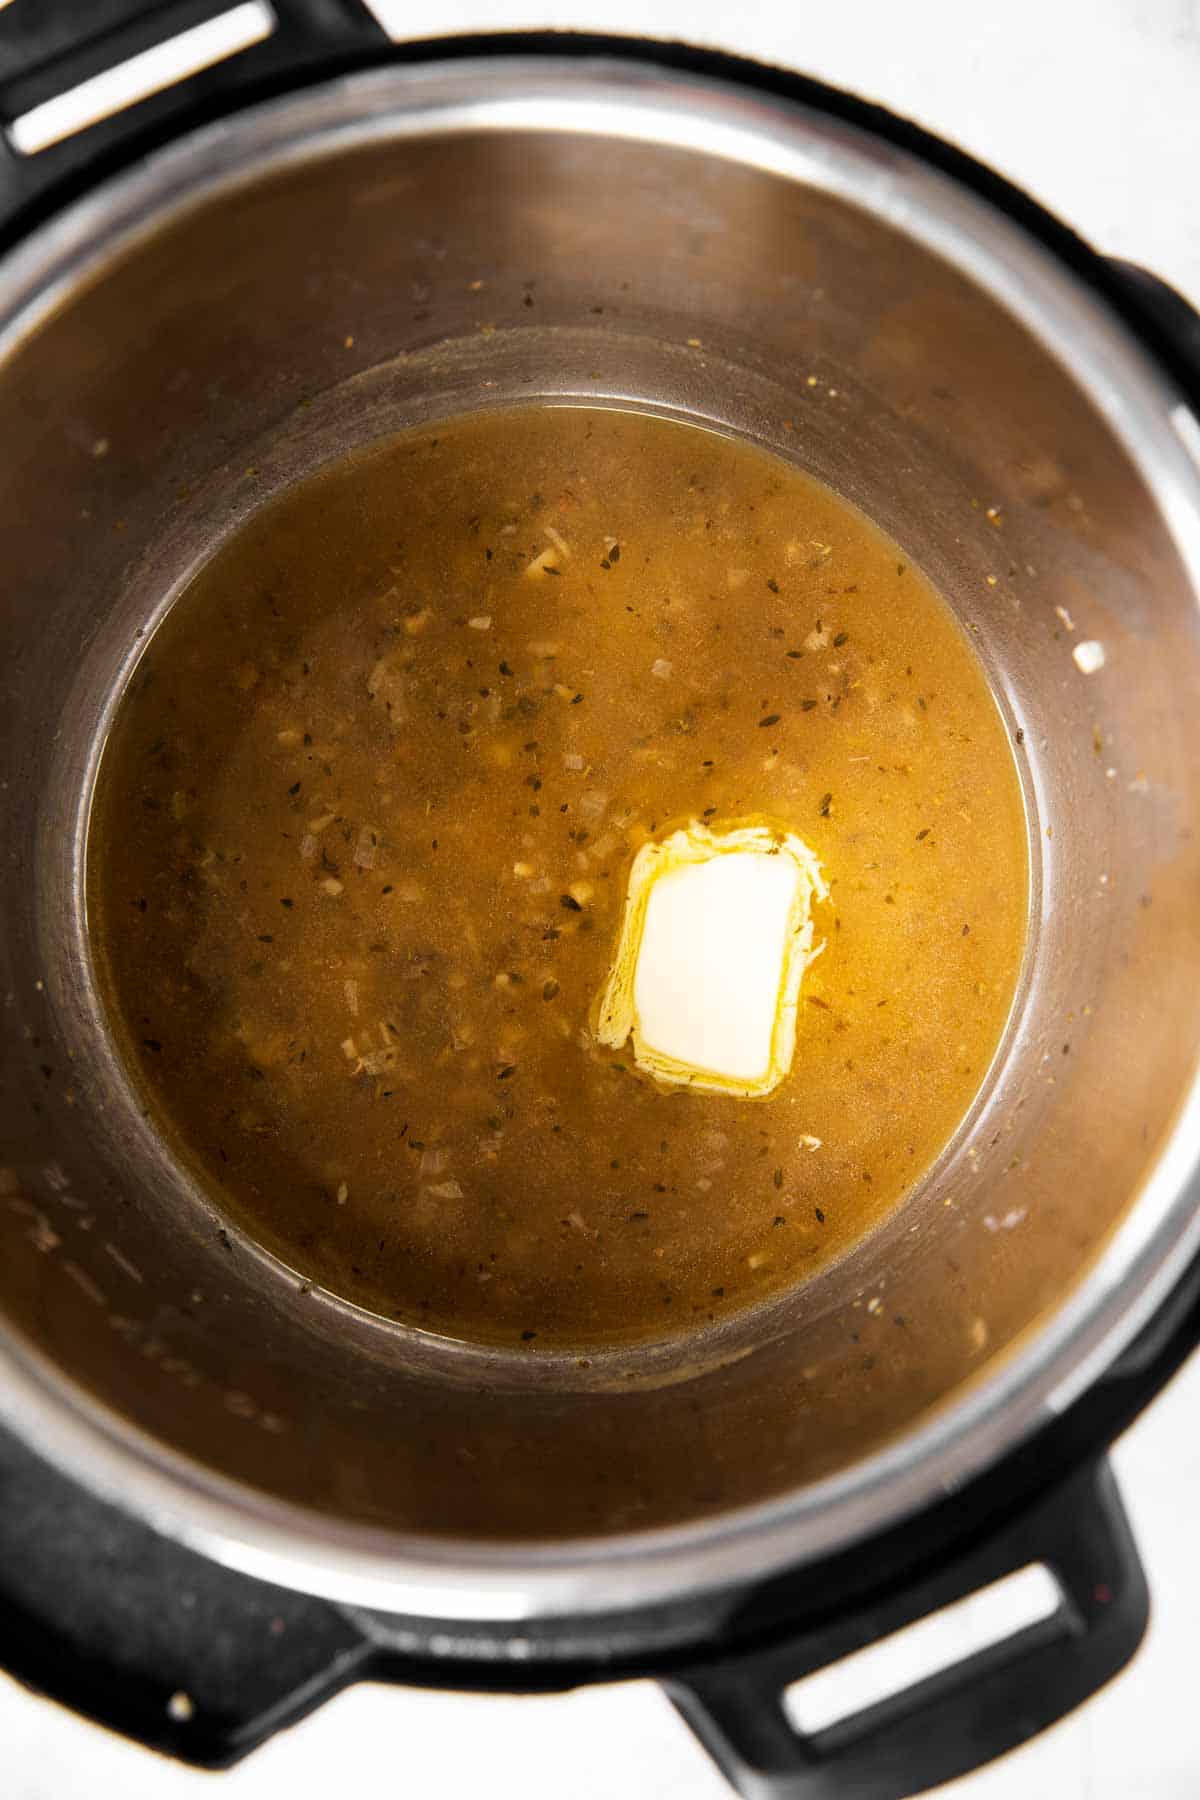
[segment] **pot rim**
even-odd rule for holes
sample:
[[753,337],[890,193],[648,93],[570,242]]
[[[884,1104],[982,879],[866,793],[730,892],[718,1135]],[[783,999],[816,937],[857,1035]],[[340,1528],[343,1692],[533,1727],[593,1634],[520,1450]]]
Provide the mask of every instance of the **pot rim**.
[[[1083,1281],[1047,1321],[920,1427],[845,1470],[792,1493],[700,1522],[635,1534],[524,1545],[421,1538],[346,1522],[269,1496],[170,1450],[98,1401],[0,1323],[0,1416],[53,1463],[194,1550],[254,1576],[336,1599],[432,1619],[500,1622],[620,1611],[766,1576],[835,1553],[943,1497],[1004,1457],[1094,1383],[1160,1304],[1200,1247],[1200,1079],[1194,1079],[1140,1194]],[[1200,441],[1200,427],[1182,395],[1112,309],[1029,229],[912,151],[819,108],[819,89],[805,81],[800,103],[747,85],[669,69],[639,56],[524,55],[517,39],[510,51],[372,69],[280,96],[189,134],[71,205],[0,262],[0,361],[78,284],[96,279],[113,257],[198,205],[277,170],[379,140],[523,129],[640,141],[721,157],[840,196],[923,244],[996,299],[1067,367],[1144,475],[1200,593],[1200,468],[1187,447]]]

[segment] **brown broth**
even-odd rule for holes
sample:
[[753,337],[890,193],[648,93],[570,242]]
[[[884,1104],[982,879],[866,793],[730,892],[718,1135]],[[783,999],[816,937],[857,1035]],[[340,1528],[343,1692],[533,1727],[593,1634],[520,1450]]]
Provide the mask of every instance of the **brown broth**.
[[[755,448],[675,422],[618,410],[545,406],[466,417],[352,456],[264,507],[199,572],[150,643],[122,700],[100,770],[89,841],[88,914],[103,989],[153,1113],[222,1208],[301,1275],[383,1315],[468,1340],[583,1347],[692,1329],[802,1281],[864,1237],[914,1188],[972,1103],[1008,1016],[1026,933],[1028,870],[1024,806],[1005,729],[980,664],[946,605],[893,542],[821,485]],[[589,1039],[589,1009],[608,972],[630,863],[639,844],[699,816],[715,826],[761,814],[797,833],[821,856],[832,894],[815,919],[827,949],[805,976],[792,1074],[761,1101],[665,1090]]]

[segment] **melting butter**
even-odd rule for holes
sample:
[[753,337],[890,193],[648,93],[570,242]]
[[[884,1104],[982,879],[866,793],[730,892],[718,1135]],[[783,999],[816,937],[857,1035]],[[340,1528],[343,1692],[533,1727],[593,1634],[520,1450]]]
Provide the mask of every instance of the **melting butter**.
[[695,821],[664,840],[643,845],[632,865],[616,954],[595,1015],[599,1042],[617,1050],[632,1037],[636,1064],[663,1082],[743,1097],[759,1097],[771,1092],[788,1073],[794,1055],[797,1009],[803,972],[823,946],[814,947],[812,904],[828,896],[818,858],[797,835],[760,823],[715,830]]

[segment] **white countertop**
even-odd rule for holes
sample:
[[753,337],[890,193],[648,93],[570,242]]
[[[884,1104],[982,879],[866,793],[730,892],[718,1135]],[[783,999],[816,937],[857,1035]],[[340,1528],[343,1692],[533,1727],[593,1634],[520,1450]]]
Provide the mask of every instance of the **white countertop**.
[[[838,0],[820,7],[797,0],[743,0],[734,8],[703,0],[551,0],[445,0],[422,12],[406,0],[374,0],[377,13],[400,36],[549,25],[684,38],[787,64],[881,102],[951,139],[1025,187],[1104,250],[1144,263],[1200,303],[1200,0],[1014,0],[986,9],[955,0]],[[484,1698],[366,1686],[349,1691],[218,1780],[165,1763],[0,1679],[0,1792],[5,1800],[68,1800],[94,1792],[138,1800],[319,1800],[359,1782],[427,1800],[719,1800],[730,1792],[653,1683],[639,1683],[537,1699]],[[1191,1712],[1200,1588],[1200,1356],[1121,1441],[1113,1457],[1151,1580],[1155,1612],[1147,1640],[1133,1666],[1089,1705],[1020,1752],[940,1792],[959,1800],[1194,1800],[1200,1792],[1200,1723]]]

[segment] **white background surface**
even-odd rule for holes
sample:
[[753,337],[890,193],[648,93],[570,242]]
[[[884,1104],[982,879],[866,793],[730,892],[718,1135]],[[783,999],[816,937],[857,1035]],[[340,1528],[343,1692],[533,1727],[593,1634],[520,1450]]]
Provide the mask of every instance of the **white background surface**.
[[[683,37],[788,64],[883,102],[957,142],[1026,187],[1103,249],[1145,263],[1200,303],[1200,0],[1011,0],[987,9],[961,0],[825,0],[742,0],[735,6],[693,0],[592,0],[592,4],[523,0],[449,0],[419,10],[408,0],[376,0],[377,11],[398,35],[549,25]],[[655,1687],[642,1683],[544,1699],[481,1698],[366,1687],[352,1690],[218,1780],[170,1765],[30,1696],[0,1676],[0,1795],[3,1800],[69,1800],[94,1792],[135,1800],[328,1800],[329,1793],[362,1783],[422,1800],[720,1800],[729,1792]],[[958,1800],[1191,1800],[1200,1795],[1200,1718],[1194,1696],[1200,1592],[1200,1357],[1116,1448],[1116,1466],[1148,1567],[1156,1607],[1150,1635],[1134,1665],[1095,1701],[1026,1749],[942,1792]]]

